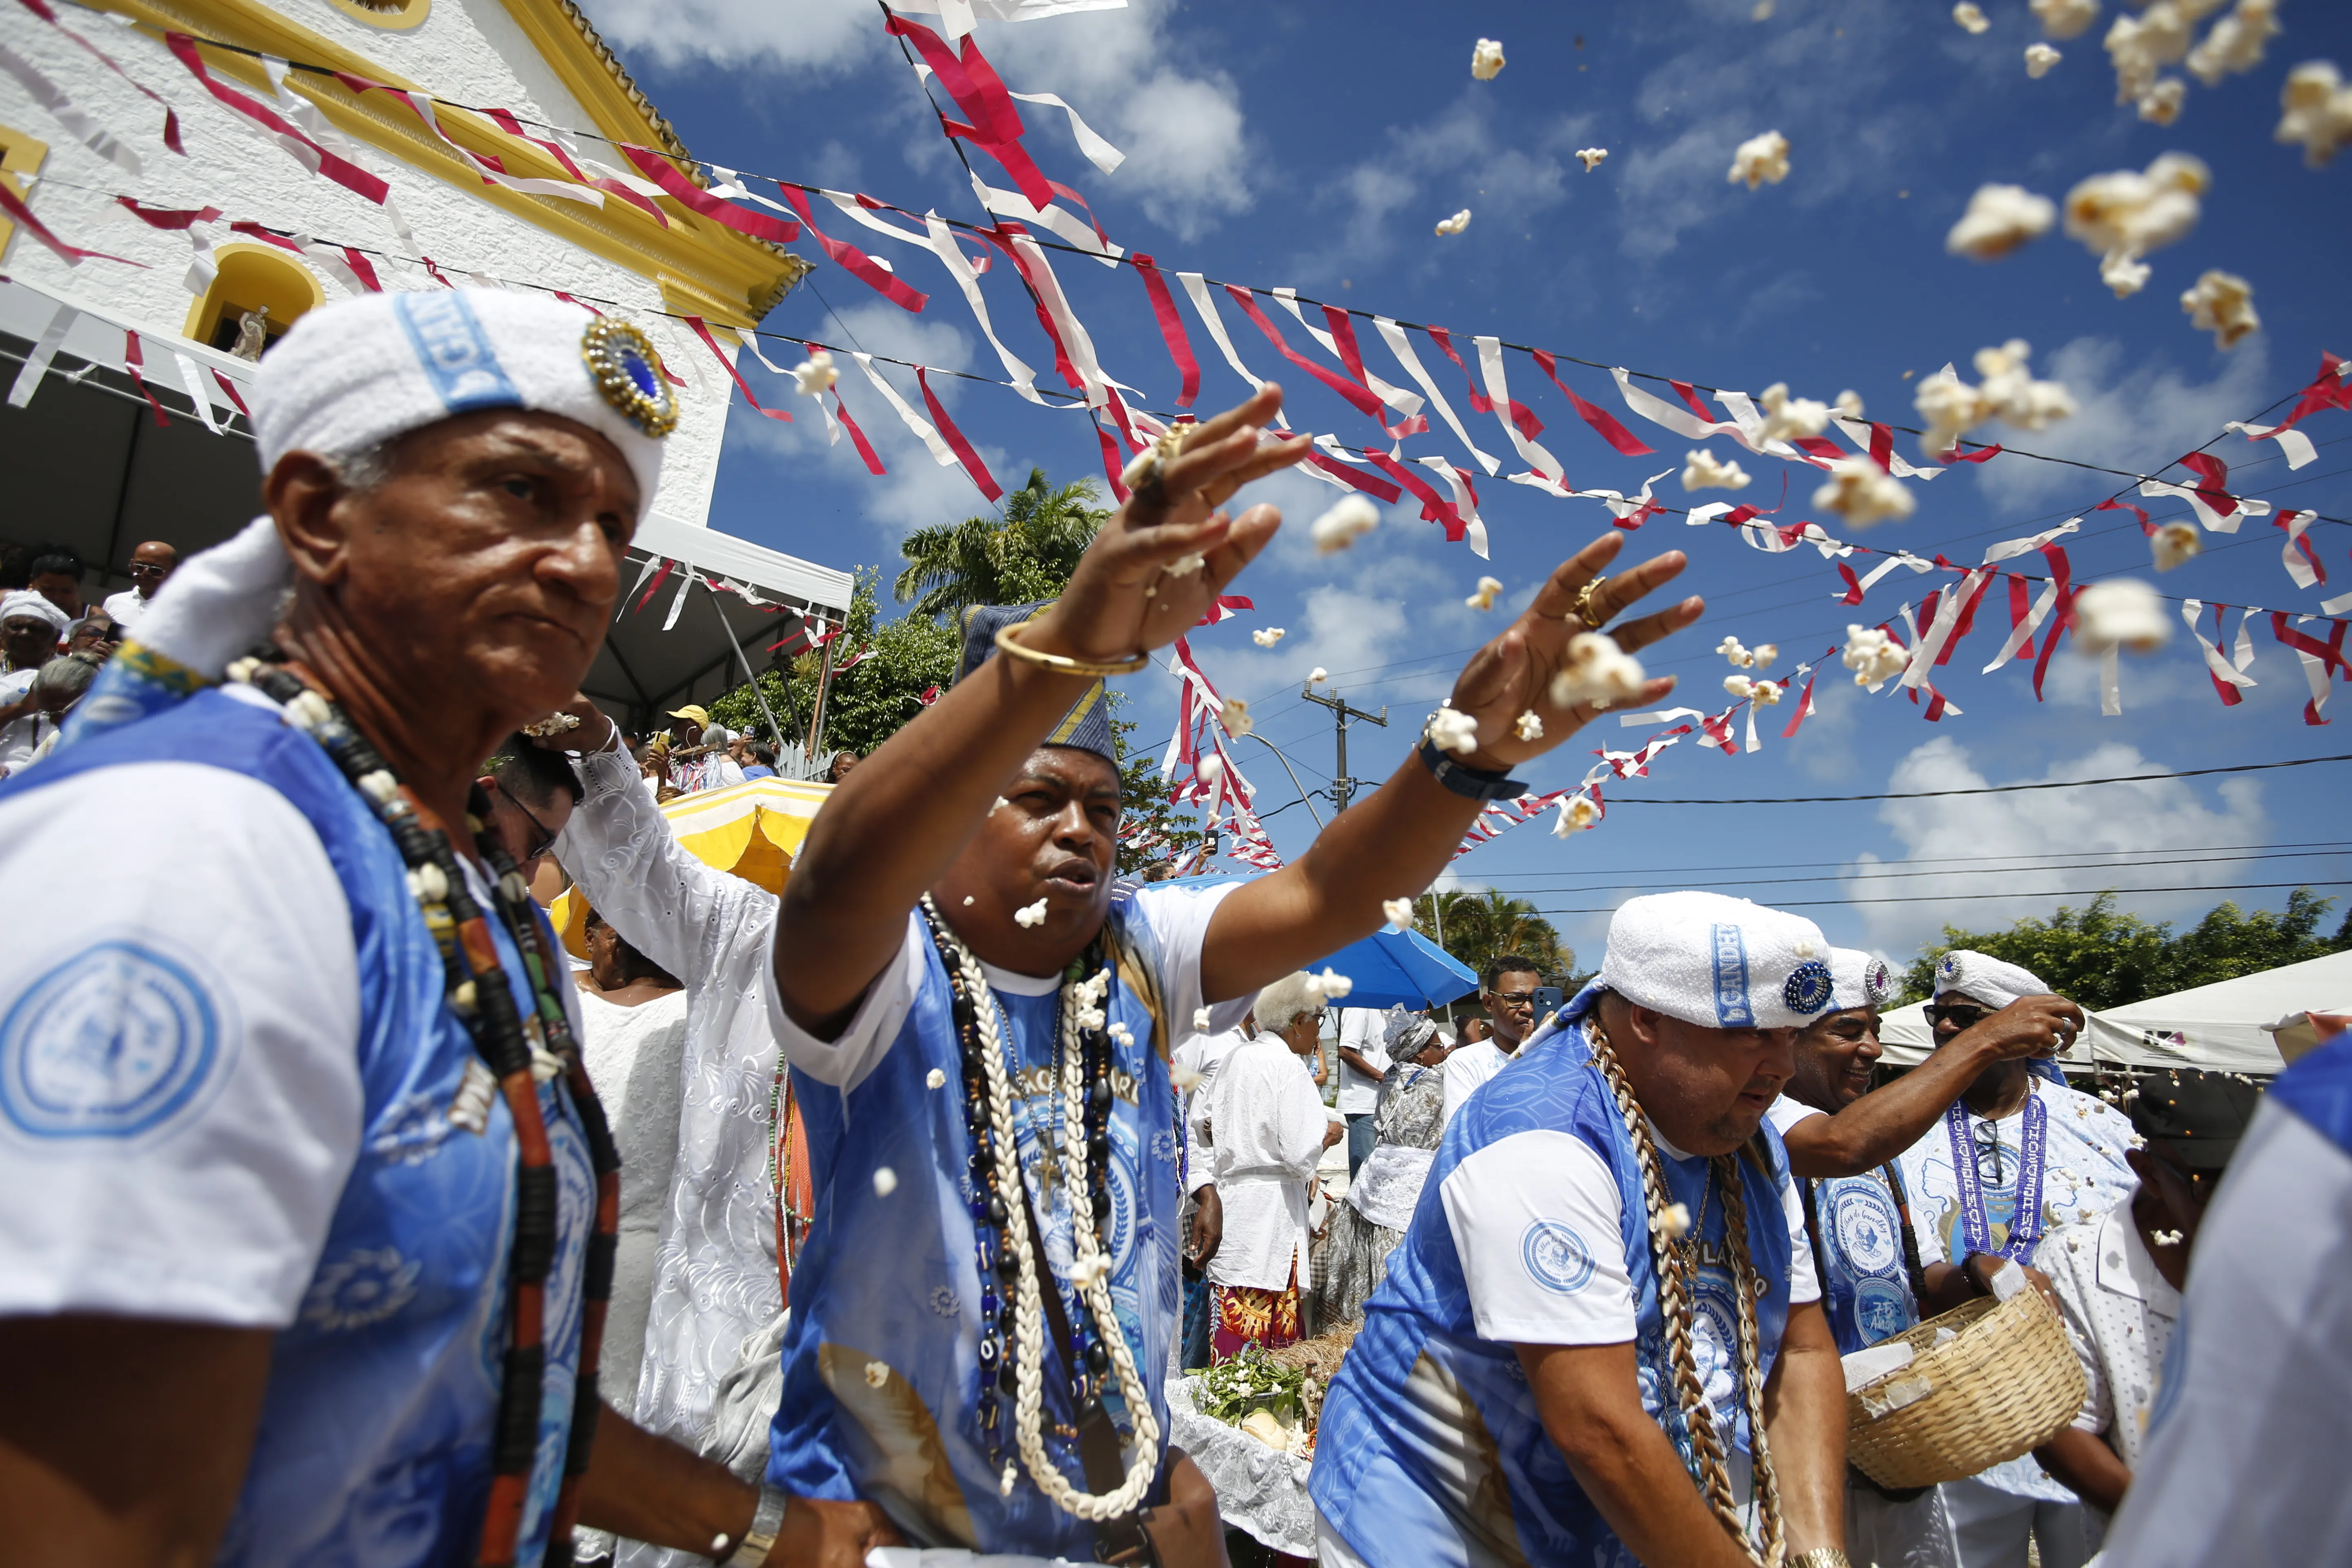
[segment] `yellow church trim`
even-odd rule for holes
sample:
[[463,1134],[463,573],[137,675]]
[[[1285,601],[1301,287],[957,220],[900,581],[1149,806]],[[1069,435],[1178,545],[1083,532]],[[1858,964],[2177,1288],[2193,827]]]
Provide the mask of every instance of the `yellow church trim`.
[[[26,195],[20,175],[37,173],[47,153],[48,142],[12,127],[0,124],[0,180],[20,201]],[[0,252],[4,252],[15,230],[14,220],[0,217]]]
[[[657,284],[668,307],[736,326],[754,325],[809,268],[795,255],[665,202],[667,228],[631,204],[608,195],[602,210],[561,197],[530,195],[484,184],[473,167],[428,131],[406,103],[382,93],[355,94],[334,79],[299,70],[286,79],[290,89],[315,102],[336,128],[421,173],[428,174]],[[568,0],[503,0],[550,67],[606,135],[683,154],[683,145]],[[360,76],[397,89],[431,90],[432,84],[419,83],[296,22],[260,0],[112,0],[111,7],[158,32],[178,31]],[[510,175],[564,180],[567,173],[547,153],[471,111],[439,106],[436,116],[453,138],[474,153],[494,154]],[[205,63],[215,77],[248,87],[266,102],[273,94],[258,60],[220,49],[205,49]],[[439,259],[449,265],[478,267],[491,258],[468,254],[458,241]],[[616,150],[605,149],[604,162],[625,163]]]

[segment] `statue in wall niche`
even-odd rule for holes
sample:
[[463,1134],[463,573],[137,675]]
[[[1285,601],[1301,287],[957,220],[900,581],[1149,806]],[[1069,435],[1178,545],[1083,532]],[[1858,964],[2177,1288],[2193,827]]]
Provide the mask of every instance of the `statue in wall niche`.
[[267,342],[267,330],[269,309],[264,304],[254,310],[246,312],[240,317],[236,339],[230,351],[232,356],[255,363],[260,362]]

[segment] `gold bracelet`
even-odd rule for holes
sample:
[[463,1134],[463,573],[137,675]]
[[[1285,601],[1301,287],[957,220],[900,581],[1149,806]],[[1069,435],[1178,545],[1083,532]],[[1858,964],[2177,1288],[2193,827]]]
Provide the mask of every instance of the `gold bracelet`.
[[1017,659],[1060,674],[1097,678],[1124,675],[1139,671],[1150,662],[1148,653],[1139,653],[1128,659],[1115,662],[1087,661],[1025,647],[1013,634],[1032,622],[1025,621],[1002,626],[994,636],[996,648]]
[[1787,1568],[1851,1568],[1850,1561],[1845,1552],[1840,1549],[1824,1547],[1813,1549],[1788,1561]]

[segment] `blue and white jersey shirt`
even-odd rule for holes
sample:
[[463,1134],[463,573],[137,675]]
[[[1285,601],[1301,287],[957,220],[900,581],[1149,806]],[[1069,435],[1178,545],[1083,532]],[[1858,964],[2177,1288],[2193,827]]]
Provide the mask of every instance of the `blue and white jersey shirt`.
[[[919,912],[910,912],[902,945],[837,1039],[820,1041],[793,1023],[771,989],[771,1022],[796,1074],[815,1188],[815,1216],[793,1274],[782,1403],[772,1437],[769,1480],[795,1495],[877,1502],[913,1542],[1091,1561],[1095,1530],[1050,1501],[1023,1472],[1007,1496],[979,1421],[985,1308],[1005,1286],[978,1269],[961,1059],[945,969]],[[1113,1053],[1105,1247],[1113,1262],[1108,1286],[1122,1335],[1147,1387],[1164,1447],[1170,1425],[1161,1374],[1180,1329],[1178,1105],[1167,1059],[1171,1026],[1186,1035],[1200,1005],[1200,954],[1211,917],[1229,889],[1146,888],[1123,882],[1115,887],[1106,934],[1118,957],[1106,1007]],[[983,965],[1000,1017],[1022,1165],[1049,1269],[1071,1323],[1094,1326],[1068,1281],[1074,1263],[1071,1202],[1058,1177],[1061,1096],[1055,1078],[1060,977],[1032,977]],[[1043,1394],[1046,1449],[1074,1486],[1087,1486],[1075,1442],[1054,1433],[1074,1421],[1063,1352],[1051,1351]],[[1213,1027],[1236,1022],[1246,1001],[1213,1010]],[[1130,1427],[1111,1378],[1105,1404],[1122,1427]],[[1002,1452],[1017,1456],[1009,1408],[999,1429]]]
[[[507,1331],[505,1298],[514,1215],[516,1136],[507,1106],[494,1094],[479,1133],[449,1118],[477,1050],[444,1000],[445,973],[390,836],[320,748],[251,689],[232,686],[76,743],[0,791],[0,877],[19,887],[105,889],[103,896],[58,897],[0,947],[0,1314],[108,1313],[277,1331],[258,1433],[221,1563],[415,1565],[471,1562],[479,1542]],[[578,1363],[581,1280],[596,1195],[583,1134],[560,1081],[539,1086],[558,1179],[560,1243],[547,1289],[545,1396],[518,1560],[540,1562],[562,1471]],[[531,1008],[524,967],[502,925],[491,931],[519,1008]]]
[[[1826,1271],[1821,1282],[1825,1313],[1841,1354],[1850,1354],[1916,1325],[1920,1319],[1903,1253],[1901,1211],[1882,1167],[1854,1176],[1814,1181],[1814,1214],[1820,1225],[1819,1260]],[[1768,1121],[1784,1136],[1801,1121],[1825,1113],[1783,1094],[1768,1111]]]
[[[1689,1445],[1667,1363],[1642,1179],[1633,1147],[1604,1077],[1592,1064],[1580,1026],[1572,1025],[1504,1067],[1449,1121],[1404,1240],[1390,1258],[1387,1280],[1367,1303],[1363,1326],[1323,1405],[1310,1491],[1320,1514],[1370,1568],[1459,1568],[1499,1563],[1582,1567],[1633,1563],[1545,1432],[1515,1346],[1636,1343],[1642,1404],[1689,1459]],[[1736,1486],[1745,1479],[1749,1437],[1737,1363],[1738,1314],[1727,1254],[1726,1205],[1706,1163],[1657,1140],[1669,1194],[1698,1221],[1693,1346],[1717,1432],[1731,1435]],[[1750,1258],[1763,1287],[1755,1307],[1767,1377],[1777,1358],[1790,1307],[1819,1299],[1795,1190],[1777,1131],[1762,1130],[1763,1164],[1744,1150],[1738,1162]]]

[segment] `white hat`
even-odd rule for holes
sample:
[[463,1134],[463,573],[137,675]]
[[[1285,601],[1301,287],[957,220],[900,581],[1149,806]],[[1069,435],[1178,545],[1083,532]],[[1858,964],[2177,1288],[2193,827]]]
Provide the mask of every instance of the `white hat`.
[[1833,985],[1827,942],[1812,921],[1743,900],[1697,890],[1634,897],[1619,907],[1612,920],[1598,984],[1635,1004],[1708,1029],[1800,1027],[1832,1005]]
[[1839,1011],[1881,1006],[1895,989],[1889,966],[1884,961],[1858,949],[1831,948],[1830,962],[1833,980],[1832,1008]]
[[2021,967],[1971,950],[1954,950],[1944,954],[1936,967],[1937,993],[1954,992],[1996,1010],[2028,995],[2050,994],[2050,987],[2038,976]]
[[616,318],[593,316],[545,296],[490,289],[374,293],[313,310],[298,321],[263,361],[250,401],[263,472],[291,449],[346,457],[445,418],[488,408],[518,408],[564,416],[608,437],[626,459],[648,504],[659,476],[663,437],[677,425],[677,412],[653,344],[638,329]]
[[47,622],[60,638],[66,636],[71,624],[71,618],[43,595],[29,589],[8,591],[0,600],[0,623],[14,619],[37,618]]

